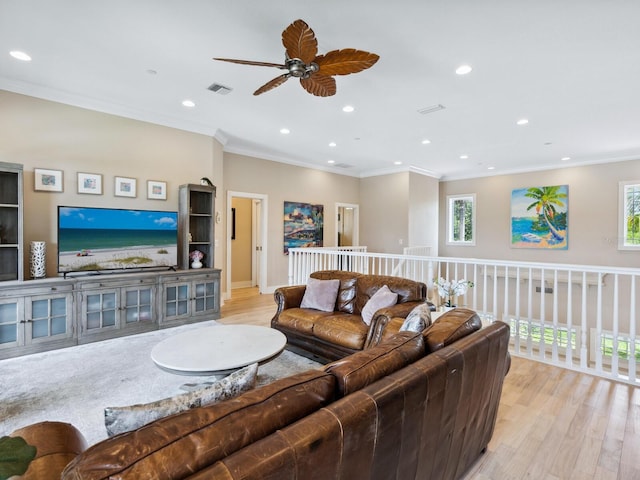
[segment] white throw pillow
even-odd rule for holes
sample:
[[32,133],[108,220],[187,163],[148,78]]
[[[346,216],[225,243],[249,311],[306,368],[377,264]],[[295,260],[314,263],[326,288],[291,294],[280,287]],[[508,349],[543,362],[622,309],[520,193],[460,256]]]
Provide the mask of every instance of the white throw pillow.
[[257,376],[258,364],[254,363],[235,372],[207,387],[149,403],[122,407],[108,407],[104,409],[105,425],[108,435],[112,436],[137,429],[160,418],[193,408],[208,405],[235,397],[244,392],[254,388]]
[[369,299],[363,308],[361,314],[363,320],[366,325],[370,325],[374,314],[380,309],[392,306],[397,303],[398,294],[391,291],[386,284],[384,285]]
[[414,308],[407,316],[399,330],[400,331],[422,332],[427,327],[431,325],[431,315],[430,306],[426,303],[422,303]]
[[300,307],[303,308],[309,308],[329,312],[335,311],[334,310],[340,283],[340,279],[326,280],[322,280],[311,278],[309,278]]

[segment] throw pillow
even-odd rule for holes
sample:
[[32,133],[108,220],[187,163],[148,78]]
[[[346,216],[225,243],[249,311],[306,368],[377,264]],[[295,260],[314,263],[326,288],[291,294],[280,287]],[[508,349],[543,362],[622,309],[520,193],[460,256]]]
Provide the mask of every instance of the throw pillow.
[[112,436],[137,429],[160,418],[193,408],[208,405],[235,397],[242,393],[251,389],[255,386],[258,364],[254,363],[235,372],[207,387],[149,403],[122,407],[108,407],[104,409],[105,419],[105,425],[108,435]]
[[309,308],[329,312],[334,311],[337,296],[340,285],[340,279],[324,280],[320,280],[312,278],[309,278],[300,307],[303,308]]
[[385,285],[377,290],[373,296],[368,300],[362,310],[361,315],[363,320],[366,325],[370,325],[372,320],[373,316],[379,309],[389,307],[397,303],[398,294],[391,291],[387,285]]
[[399,330],[400,331],[422,332],[427,327],[431,325],[431,315],[430,306],[426,303],[422,303],[414,308],[405,319]]

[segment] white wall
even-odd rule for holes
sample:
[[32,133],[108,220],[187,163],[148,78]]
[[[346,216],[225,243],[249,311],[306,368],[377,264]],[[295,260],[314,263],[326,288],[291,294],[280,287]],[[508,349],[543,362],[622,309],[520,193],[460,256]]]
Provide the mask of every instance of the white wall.
[[[618,182],[625,180],[640,180],[640,160],[575,167],[559,168],[555,170],[454,181],[440,182],[440,231],[445,233],[446,207],[446,195],[475,193],[477,202],[476,247],[451,246],[445,244],[444,233],[440,238],[440,254],[446,256],[558,263],[634,267],[640,267],[640,252],[617,250],[618,226]],[[513,189],[552,185],[568,185],[568,250],[519,249],[510,247],[510,198]]]
[[[19,163],[24,165],[24,237],[25,245],[34,240],[47,241],[47,276],[55,276],[57,267],[57,205],[148,209],[178,211],[178,185],[197,182],[204,176],[211,178],[221,189],[222,173],[222,148],[216,140],[210,137],[12,93],[0,90],[0,130],[2,137],[0,144],[0,161]],[[61,193],[34,191],[34,168],[63,170],[65,190]],[[103,195],[77,194],[77,172],[101,174],[103,178]],[[114,197],[114,180],[115,176],[131,177],[137,180],[137,198]],[[167,201],[147,200],[146,180],[167,181]],[[221,268],[225,256],[223,242],[218,242],[215,258],[215,266]],[[224,212],[223,198],[218,190],[216,210]],[[216,225],[216,239],[224,238],[221,224]]]

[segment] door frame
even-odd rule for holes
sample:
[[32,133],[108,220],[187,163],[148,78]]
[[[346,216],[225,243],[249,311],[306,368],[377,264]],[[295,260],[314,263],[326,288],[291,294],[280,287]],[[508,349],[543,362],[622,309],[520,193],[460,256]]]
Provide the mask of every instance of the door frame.
[[[261,212],[260,225],[261,231],[256,234],[256,238],[259,239],[262,248],[260,258],[259,278],[257,280],[260,293],[266,292],[267,284],[267,231],[266,227],[268,219],[268,196],[263,194],[234,191],[227,191],[227,199],[226,203],[227,215],[226,256],[226,288],[225,299],[231,298],[231,275],[232,261],[231,257],[232,246],[231,242],[232,220],[232,215],[231,211],[233,198],[246,198],[261,201]],[[252,229],[255,229],[255,223],[252,218]],[[252,252],[252,257],[255,253],[256,252]]]

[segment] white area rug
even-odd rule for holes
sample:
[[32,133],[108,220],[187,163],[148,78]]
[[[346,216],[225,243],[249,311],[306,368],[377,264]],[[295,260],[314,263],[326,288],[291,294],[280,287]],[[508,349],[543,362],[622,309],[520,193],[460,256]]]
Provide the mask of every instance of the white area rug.
[[[47,420],[71,423],[81,431],[91,445],[107,437],[104,421],[104,408],[108,406],[123,406],[154,401],[185,392],[179,388],[182,384],[208,381],[211,377],[185,376],[172,374],[159,369],[150,358],[151,349],[163,339],[189,329],[215,325],[215,320],[136,335],[0,361],[0,436],[8,434],[18,428],[37,422]],[[262,385],[291,374],[314,368],[320,368],[320,364],[285,350],[275,359],[259,367],[257,384]]]

